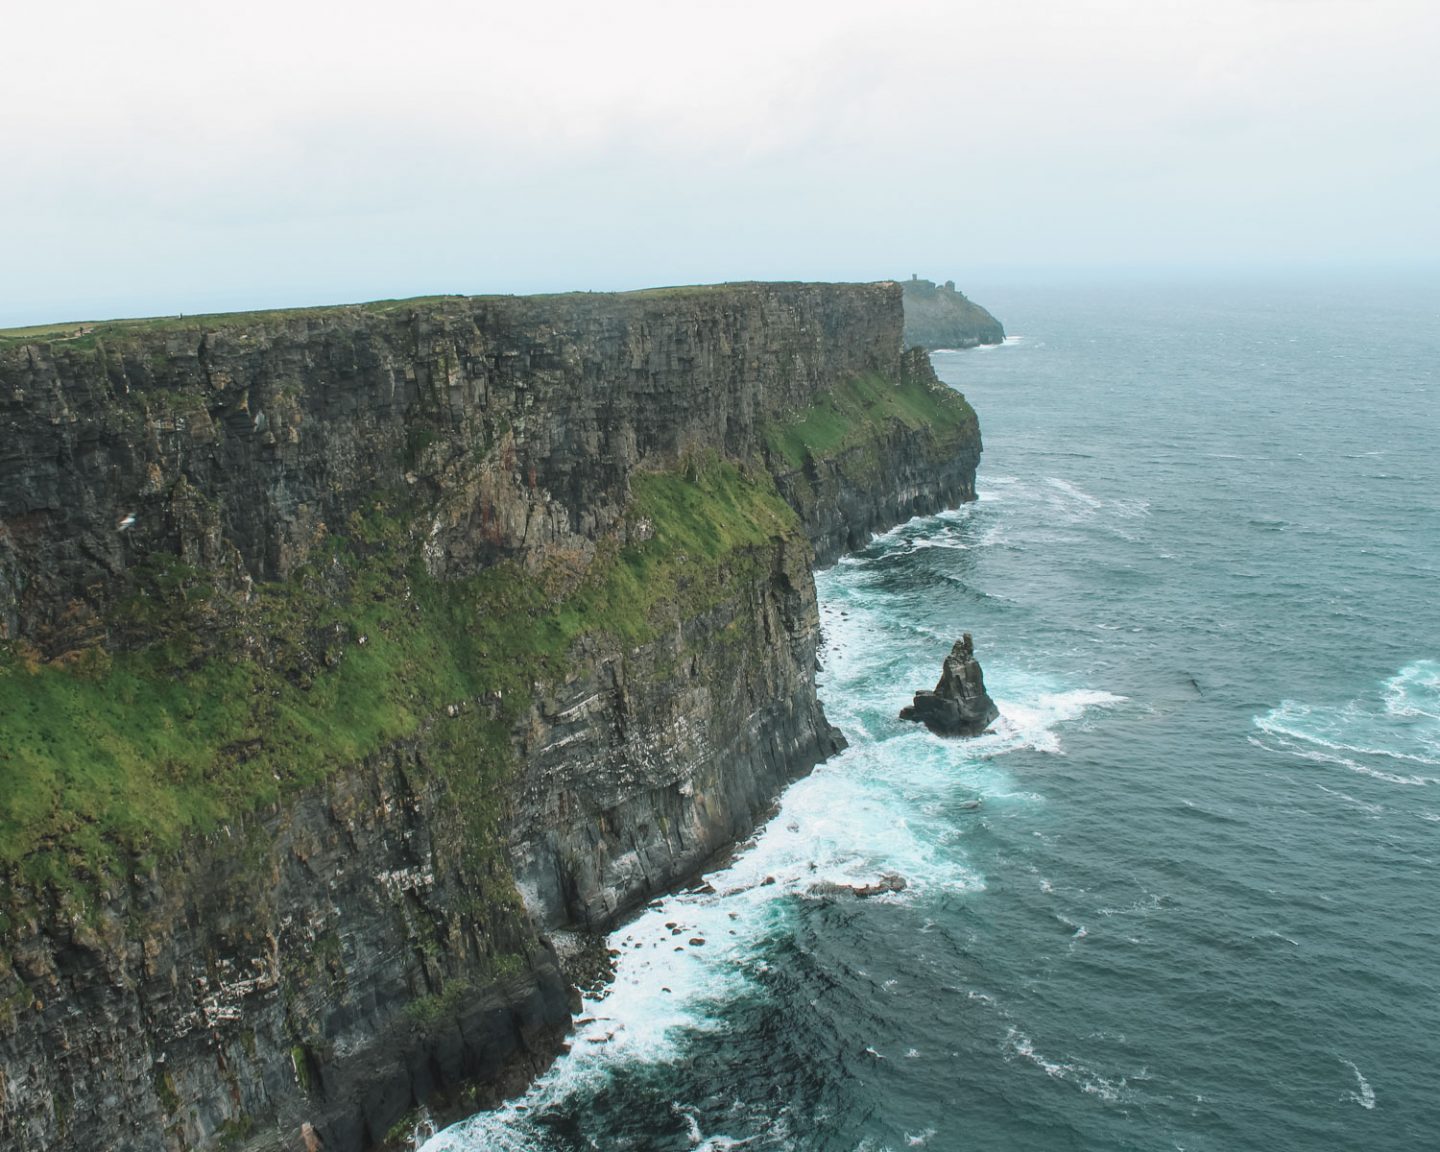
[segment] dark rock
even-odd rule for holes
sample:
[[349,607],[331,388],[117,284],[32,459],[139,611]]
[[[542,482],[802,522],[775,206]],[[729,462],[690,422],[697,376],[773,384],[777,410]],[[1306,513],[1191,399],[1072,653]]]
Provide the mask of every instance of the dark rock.
[[622,952],[608,947],[606,936],[585,932],[556,932],[552,938],[562,974],[577,990],[601,999],[605,991],[614,980],[616,961]]
[[893,873],[886,873],[881,876],[879,880],[872,884],[855,887],[851,890],[858,897],[869,897],[886,893],[897,892],[905,890],[908,884],[904,877]]
[[903,708],[899,714],[900,719],[923,723],[934,733],[944,736],[973,736],[982,733],[999,715],[999,711],[985,690],[981,666],[974,656],[971,634],[965,633],[944,661],[942,675],[934,691],[917,691],[912,705]]
[[855,885],[827,882],[814,885],[810,890],[814,895],[851,895],[862,898],[866,898],[887,893],[903,891],[908,887],[908,883],[904,877],[895,873],[884,873],[878,880],[871,884],[863,885]]

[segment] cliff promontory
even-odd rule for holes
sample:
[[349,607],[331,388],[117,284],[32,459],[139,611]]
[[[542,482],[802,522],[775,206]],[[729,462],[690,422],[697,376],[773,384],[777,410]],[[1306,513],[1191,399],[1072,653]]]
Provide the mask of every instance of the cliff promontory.
[[980,345],[1002,344],[1005,338],[1003,327],[987,310],[973,302],[956,289],[953,280],[940,285],[913,275],[903,283],[904,315],[904,340],[906,347],[921,347],[929,350],[970,348]]
[[559,928],[602,929],[756,827],[785,783],[840,745],[815,696],[815,564],[910,516],[971,499],[981,441],[970,406],[936,380],[923,353],[902,353],[899,285],[746,284],[613,295],[412,300],[353,307],[0,332],[0,1146],[30,1149],[359,1149],[380,1144],[410,1110],[480,1107],[521,1085],[554,1058],[570,1025],[571,990],[547,934]]

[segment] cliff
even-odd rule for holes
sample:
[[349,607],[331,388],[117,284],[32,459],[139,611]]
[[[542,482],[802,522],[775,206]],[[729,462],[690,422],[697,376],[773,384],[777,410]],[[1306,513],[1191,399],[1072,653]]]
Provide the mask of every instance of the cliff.
[[817,616],[812,565],[909,516],[972,498],[979,439],[973,411],[935,379],[923,354],[901,355],[901,290],[893,285],[730,285],[600,297],[458,298],[0,334],[0,1145],[42,1149],[361,1148],[377,1144],[419,1102],[447,1110],[485,1105],[545,1067],[569,1028],[570,990],[545,932],[561,926],[602,929],[754,828],[784,784],[839,746],[814,694]]
[[903,283],[904,315],[904,342],[906,347],[918,346],[927,349],[962,349],[984,344],[1001,344],[1005,338],[1003,326],[987,311],[956,290],[952,280],[940,285],[913,276]]

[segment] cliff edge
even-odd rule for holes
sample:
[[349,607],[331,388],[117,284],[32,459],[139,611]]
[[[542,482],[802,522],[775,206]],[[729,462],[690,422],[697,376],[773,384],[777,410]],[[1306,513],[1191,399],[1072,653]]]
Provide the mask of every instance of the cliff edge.
[[935,378],[923,353],[902,354],[899,285],[740,284],[613,295],[432,299],[330,309],[86,325],[0,334],[0,1145],[40,1149],[360,1149],[381,1144],[418,1104],[444,1115],[493,1103],[545,1067],[568,1032],[571,991],[545,933],[561,926],[601,929],[753,830],[783,786],[840,745],[814,694],[817,614],[812,567],[905,518],[971,499],[980,444],[974,412]]

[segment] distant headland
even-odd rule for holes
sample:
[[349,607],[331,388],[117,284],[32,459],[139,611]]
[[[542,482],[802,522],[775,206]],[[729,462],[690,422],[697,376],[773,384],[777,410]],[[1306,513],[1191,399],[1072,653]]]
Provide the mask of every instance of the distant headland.
[[909,280],[903,281],[904,321],[904,342],[907,347],[918,346],[931,350],[968,348],[1003,343],[1005,336],[1002,324],[985,309],[974,303],[956,289],[953,280],[940,285],[912,274]]

